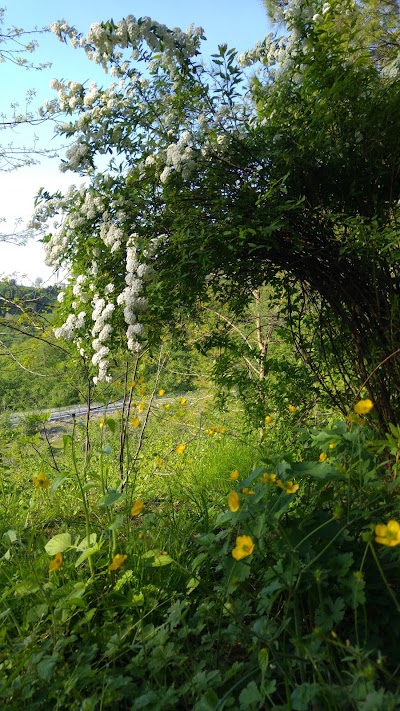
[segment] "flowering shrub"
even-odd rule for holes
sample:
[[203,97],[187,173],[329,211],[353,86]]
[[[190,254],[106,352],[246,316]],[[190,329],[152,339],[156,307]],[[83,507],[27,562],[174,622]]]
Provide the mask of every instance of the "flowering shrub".
[[[393,224],[400,194],[396,163],[393,116],[400,116],[397,54],[389,41],[383,51],[386,19],[379,28],[381,44],[365,40],[365,10],[352,0],[291,2],[284,10],[285,33],[271,35],[241,57],[221,44],[208,67],[201,61],[202,30],[192,27],[186,32],[169,28],[146,17],[95,23],[86,37],[63,21],[51,26],[57,37],[84,51],[90,60],[101,65],[115,80],[103,87],[55,80],[52,85],[58,96],[45,110],[64,111],[68,119],[58,130],[73,141],[61,166],[89,177],[86,187],[73,187],[63,196],[42,194],[32,224],[48,231],[45,238],[48,264],[69,266],[71,279],[59,311],[63,318],[57,335],[73,339],[97,381],[109,379],[109,357],[118,344],[137,354],[175,320],[176,313],[215,294],[239,314],[265,282],[273,286],[299,350],[324,390],[344,409],[354,393],[351,383],[374,371],[367,383],[382,429],[385,421],[396,421],[397,391],[386,384],[397,376],[395,353],[399,339],[394,307],[398,262]],[[371,293],[379,294],[379,330]],[[329,385],[335,367],[343,375],[342,382]],[[289,412],[295,417],[297,405],[288,402]],[[110,155],[106,171],[97,167]],[[58,228],[48,223],[57,215]],[[324,109],[336,105],[336,113]]]

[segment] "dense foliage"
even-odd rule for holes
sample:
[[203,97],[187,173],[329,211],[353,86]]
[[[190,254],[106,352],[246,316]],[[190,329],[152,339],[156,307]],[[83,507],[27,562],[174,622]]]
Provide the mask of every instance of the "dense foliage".
[[[35,219],[37,225],[59,212],[62,217],[60,229],[46,237],[49,264],[70,264],[72,279],[65,301],[65,321],[57,334],[74,340],[94,367],[96,381],[109,378],[109,352],[125,338],[129,350],[137,352],[189,306],[212,295],[240,312],[254,291],[266,282],[273,285],[300,352],[343,411],[364,382],[375,402],[380,425],[395,420],[399,405],[399,291],[397,221],[399,193],[399,128],[398,35],[388,27],[385,52],[377,50],[386,39],[382,30],[378,41],[366,36],[364,8],[350,0],[290,2],[284,13],[287,35],[270,37],[241,57],[222,45],[208,68],[200,56],[201,30],[173,31],[145,17],[93,25],[86,39],[63,22],[52,27],[59,37],[85,49],[89,58],[101,64],[116,80],[104,88],[53,81],[59,97],[46,107],[65,111],[71,118],[59,130],[74,141],[61,168],[89,175],[89,185],[62,196],[43,194]],[[109,153],[106,172],[103,159]]]
[[[59,132],[74,139],[61,168],[87,175],[86,185],[62,195],[39,194],[34,225],[45,226],[48,263],[69,266],[70,283],[57,297],[59,313],[54,334],[61,348],[72,340],[75,358],[63,360],[53,348],[54,366],[66,395],[65,371],[76,388],[87,393],[87,415],[53,427],[44,421],[1,421],[0,486],[0,700],[8,709],[98,711],[106,709],[282,710],[383,711],[400,709],[399,663],[400,427],[398,219],[399,203],[399,43],[395,1],[266,0],[271,13],[283,22],[285,35],[272,35],[241,57],[222,45],[208,67],[200,57],[201,30],[173,31],[145,17],[93,25],[86,38],[61,21],[52,30],[100,64],[116,79],[102,88],[54,80],[59,96],[44,109],[69,115]],[[107,402],[122,398],[118,412],[107,410],[93,418],[89,407],[95,395]],[[34,339],[43,353],[51,334],[27,331],[30,358]],[[8,291],[1,286],[2,303],[24,304]],[[15,369],[17,343],[8,343],[8,363]],[[17,313],[3,314],[3,323],[19,329]],[[218,387],[218,409],[211,398],[210,374]]]

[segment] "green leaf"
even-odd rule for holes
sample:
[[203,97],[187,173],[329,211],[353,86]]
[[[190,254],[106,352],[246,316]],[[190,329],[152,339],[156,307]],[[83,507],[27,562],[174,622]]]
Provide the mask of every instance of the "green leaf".
[[56,666],[58,659],[58,655],[53,656],[47,656],[42,659],[37,665],[36,669],[39,677],[44,681],[49,682],[53,674],[54,667]]
[[330,481],[345,480],[345,478],[341,472],[334,466],[326,462],[318,462],[305,461],[301,462],[294,462],[291,466],[291,473],[297,477],[305,476],[309,476],[316,480],[325,481]]
[[160,550],[150,550],[143,554],[142,557],[143,559],[151,561],[151,567],[162,567],[171,564],[174,560],[167,554],[162,553]]
[[65,480],[66,480],[71,476],[68,474],[64,474],[57,476],[53,481],[49,490],[50,494],[53,494]]
[[72,543],[71,536],[69,533],[62,533],[58,534],[49,540],[45,547],[46,552],[51,556],[53,556],[60,552],[62,552],[71,547]]
[[186,586],[187,593],[189,594],[195,590],[198,586],[200,583],[200,579],[198,578],[192,577],[188,582]]
[[240,709],[247,709],[256,706],[256,708],[259,708],[259,704],[263,701],[263,697],[260,692],[255,682],[253,680],[249,682],[246,688],[242,690],[239,697]]
[[292,691],[291,697],[292,707],[294,711],[308,711],[313,703],[316,699],[318,695],[321,687],[317,684],[308,683],[304,683],[299,686]]
[[120,514],[117,514],[114,520],[109,524],[108,529],[109,530],[117,530],[122,527],[124,516],[123,518],[123,514],[118,513]]
[[115,432],[117,424],[115,420],[116,419],[114,419],[110,417],[106,417],[104,421],[104,423],[110,430],[113,434]]
[[258,662],[263,676],[266,672],[268,667],[269,659],[269,654],[267,648],[263,648],[259,651],[258,656]]
[[10,529],[4,533],[2,537],[7,536],[10,542],[13,543],[17,541],[17,534],[15,530]]
[[99,483],[94,481],[89,481],[85,483],[86,484],[82,487],[83,489],[83,491],[89,491],[90,489],[97,488],[99,487]]
[[104,542],[100,541],[93,546],[84,550],[78,558],[75,563],[75,568],[77,568],[78,567],[90,557],[94,555],[95,553],[99,552],[102,546],[103,543]]
[[76,545],[77,550],[81,550],[82,551],[95,544],[97,540],[97,535],[96,533],[92,533],[89,537],[89,541],[86,536],[77,544]]
[[111,506],[124,497],[124,493],[119,492],[116,490],[110,490],[108,494],[105,495],[98,500],[97,505],[100,508],[107,508]]

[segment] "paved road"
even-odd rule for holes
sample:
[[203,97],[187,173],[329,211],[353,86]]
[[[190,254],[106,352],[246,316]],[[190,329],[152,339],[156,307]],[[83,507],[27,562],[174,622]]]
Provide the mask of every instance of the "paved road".
[[[81,405],[77,404],[66,408],[62,408],[55,410],[44,410],[30,411],[27,413],[17,413],[11,416],[10,419],[11,424],[17,424],[19,420],[28,414],[31,415],[49,415],[46,422],[54,422],[68,420],[74,417],[81,417],[86,415],[87,409],[87,405]],[[123,405],[123,400],[118,400],[106,405],[99,403],[92,403],[90,410],[91,414],[104,414],[112,412],[116,410],[121,410]]]

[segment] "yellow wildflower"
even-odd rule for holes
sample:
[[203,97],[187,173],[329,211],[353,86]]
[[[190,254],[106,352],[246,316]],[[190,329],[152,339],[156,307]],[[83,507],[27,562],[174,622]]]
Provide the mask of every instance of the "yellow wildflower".
[[140,419],[138,417],[134,417],[131,422],[133,428],[137,428],[140,424]]
[[99,427],[100,429],[104,428],[105,424],[105,418],[103,417],[101,417],[99,421]]
[[222,434],[226,433],[226,428],[223,426],[222,425],[219,429],[219,433]]
[[145,407],[145,403],[144,402],[140,402],[138,408],[139,412],[143,412]]
[[166,410],[169,410],[171,408],[171,404],[170,403],[166,403],[164,406]]
[[187,447],[187,445],[182,443],[176,447],[176,452],[179,454],[183,454],[185,451]]
[[143,501],[139,499],[134,502],[134,503],[131,510],[131,516],[136,516],[142,513],[145,507]]
[[49,572],[52,572],[58,570],[62,567],[63,563],[63,559],[62,554],[61,552],[57,552],[55,556],[50,562],[49,567]]
[[236,560],[240,560],[252,554],[254,550],[255,545],[250,536],[245,535],[236,537],[236,546],[232,551],[232,555]]
[[242,489],[242,493],[245,495],[254,495],[255,493],[255,492],[247,487],[246,487]]
[[373,402],[369,399],[364,399],[357,402],[354,407],[354,412],[359,415],[364,415],[369,413],[370,411],[374,406]]
[[272,423],[272,417],[269,415],[268,414],[265,418],[265,424],[267,424],[267,425]]
[[325,452],[321,452],[319,458],[319,462],[324,462],[328,457],[328,456]]
[[143,384],[145,380],[144,376],[140,376],[138,380],[139,385],[140,384]]
[[161,397],[165,394],[165,390],[164,389],[160,389],[158,392],[158,396]]
[[334,442],[330,442],[332,443],[329,443],[329,447],[330,449],[334,449],[336,445]]
[[283,482],[282,480],[278,479],[276,483],[281,488],[288,494],[294,494],[299,488],[299,484],[295,484],[291,481]]
[[238,495],[236,491],[232,490],[228,496],[228,506],[231,511],[234,512],[238,511],[240,507],[240,500]]
[[163,464],[163,459],[160,457],[156,457],[155,460],[155,464],[157,467],[161,467]]
[[147,386],[144,386],[140,388],[140,391],[139,391],[142,396],[144,396],[146,392]]
[[187,401],[186,398],[182,397],[179,400],[179,401],[182,406],[186,406],[187,405]]
[[375,526],[375,537],[376,542],[387,546],[392,547],[396,546],[400,544],[400,525],[397,521],[393,520],[389,520],[387,525],[383,524],[379,524]]
[[133,390],[136,384],[136,382],[137,381],[133,380],[129,383],[129,388]]
[[114,386],[117,387],[121,386],[121,381],[118,380],[114,382]]
[[51,482],[51,480],[47,479],[45,473],[41,472],[36,476],[33,476],[32,479],[35,488],[40,489],[46,489],[50,486]]
[[260,482],[263,483],[272,483],[276,481],[276,473],[269,473],[265,472],[260,478]]
[[295,413],[297,408],[291,404],[289,404],[288,409],[291,414],[294,414]]
[[237,470],[233,470],[230,474],[230,478],[229,476],[230,481],[234,481],[238,480],[239,476],[239,471]]
[[127,555],[121,554],[116,554],[113,558],[113,560],[111,564],[110,564],[108,568],[109,572],[117,570],[122,566],[127,558]]

